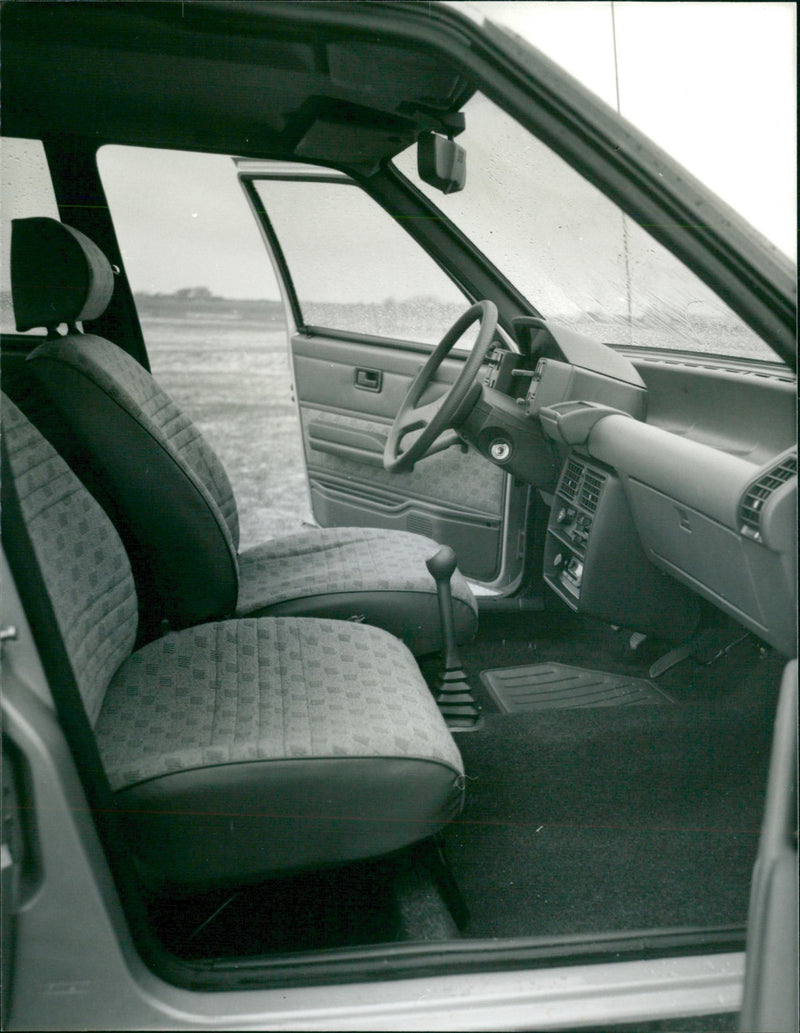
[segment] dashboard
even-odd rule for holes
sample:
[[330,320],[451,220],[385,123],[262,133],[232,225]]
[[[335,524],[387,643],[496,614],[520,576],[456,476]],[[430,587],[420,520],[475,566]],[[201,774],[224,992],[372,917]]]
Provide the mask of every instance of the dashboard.
[[[684,426],[677,430],[648,421],[648,387],[628,357],[564,327],[531,318],[517,328],[521,353],[502,351],[492,357],[481,393],[461,433],[491,461],[538,488],[551,506],[544,555],[544,582],[568,607],[644,632],[678,640],[691,634],[699,615],[699,596],[707,600],[787,656],[796,656],[797,574],[796,546],[797,454],[791,430],[776,452],[774,429],[764,435],[774,443],[772,448],[721,447],[726,441],[697,440]],[[783,418],[790,410],[788,391],[777,392]],[[752,436],[757,436],[757,420],[750,418]],[[736,423],[735,412],[725,417]]]

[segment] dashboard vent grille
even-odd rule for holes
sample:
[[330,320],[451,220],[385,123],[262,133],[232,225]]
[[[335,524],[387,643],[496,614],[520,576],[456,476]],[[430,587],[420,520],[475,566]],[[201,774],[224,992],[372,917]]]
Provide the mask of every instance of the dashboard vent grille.
[[592,513],[596,511],[599,501],[601,491],[605,480],[605,476],[600,474],[595,471],[587,469],[584,475],[584,480],[581,492],[581,503],[585,509]]
[[584,466],[571,458],[568,462],[562,478],[560,490],[562,495],[570,501],[574,501],[577,495],[581,479],[584,472]]
[[760,542],[762,538],[760,525],[761,521],[761,513],[766,502],[774,491],[797,474],[797,456],[791,455],[766,473],[748,489],[742,500],[740,507],[741,533],[747,537]]

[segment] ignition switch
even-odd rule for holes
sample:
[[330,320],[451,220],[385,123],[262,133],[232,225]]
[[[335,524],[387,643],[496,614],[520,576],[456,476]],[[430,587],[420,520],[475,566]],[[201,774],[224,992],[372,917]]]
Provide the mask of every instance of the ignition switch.
[[500,463],[505,462],[510,458],[512,451],[512,447],[510,443],[503,439],[497,439],[490,445],[490,454],[493,460]]

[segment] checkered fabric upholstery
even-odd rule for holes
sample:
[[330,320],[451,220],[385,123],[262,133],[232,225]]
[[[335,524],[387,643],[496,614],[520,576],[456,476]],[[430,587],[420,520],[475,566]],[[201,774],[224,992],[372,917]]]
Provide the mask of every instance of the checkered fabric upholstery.
[[[239,554],[240,588],[238,611],[242,615],[256,611],[264,606],[324,593],[401,592],[432,594],[433,582],[424,562],[436,553],[439,547],[432,539],[408,532],[388,532],[371,528],[332,528],[313,530],[269,541]],[[477,621],[477,606],[470,588],[460,572],[456,571],[451,582],[452,595],[455,603],[469,610]]]
[[3,424],[9,467],[23,516],[112,789],[116,792],[132,833],[132,847],[143,872],[153,880],[205,885],[264,877],[278,870],[339,862],[386,852],[434,832],[459,811],[463,794],[462,760],[409,651],[393,636],[371,626],[308,618],[268,618],[222,621],[171,633],[131,655],[136,631],[136,601],[133,580],[123,547],[109,519],[65,464],[12,403],[3,398]]
[[97,729],[112,787],[119,788],[186,768],[283,758],[386,756],[422,758],[449,766],[455,775],[463,774],[458,751],[429,692],[420,693],[420,675],[415,661],[400,641],[377,629],[349,622],[287,617],[271,619],[242,619],[206,625],[169,635],[146,646],[124,663],[109,685]]

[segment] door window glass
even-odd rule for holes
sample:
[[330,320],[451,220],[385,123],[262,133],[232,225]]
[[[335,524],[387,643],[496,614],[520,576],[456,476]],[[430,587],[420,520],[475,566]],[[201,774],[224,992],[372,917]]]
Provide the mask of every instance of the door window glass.
[[283,308],[269,259],[237,179],[234,161],[225,156],[107,145],[98,153],[98,163],[129,282],[134,294],[154,377],[196,424],[220,457],[231,480],[239,509],[242,548],[297,529],[309,513],[298,418],[293,400]]
[[469,303],[460,289],[392,217],[359,188],[349,183],[309,181],[259,180],[254,184],[283,250],[305,324],[356,334],[427,343],[437,343]]

